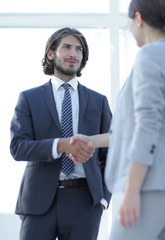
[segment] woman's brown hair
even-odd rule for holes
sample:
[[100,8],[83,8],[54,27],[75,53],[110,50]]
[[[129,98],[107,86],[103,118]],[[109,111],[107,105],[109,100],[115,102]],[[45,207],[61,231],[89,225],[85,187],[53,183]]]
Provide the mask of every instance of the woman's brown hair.
[[158,29],[163,30],[161,31],[165,32],[165,1],[163,0],[133,0],[130,2],[128,14],[129,18],[134,18],[136,12],[140,12],[141,16],[142,16],[143,20],[151,26]]

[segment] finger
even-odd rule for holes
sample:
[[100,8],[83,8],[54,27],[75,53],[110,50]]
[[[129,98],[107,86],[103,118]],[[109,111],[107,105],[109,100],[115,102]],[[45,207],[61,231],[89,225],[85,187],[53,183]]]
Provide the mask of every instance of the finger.
[[77,140],[85,142],[82,140],[84,139],[82,139],[80,134],[78,134],[76,135],[71,137],[70,140],[70,144],[74,144]]
[[84,160],[84,161],[76,159],[74,162],[75,164],[80,163],[84,163],[88,160]]
[[137,223],[135,219],[135,215],[132,213],[128,213],[130,214],[126,213],[121,215],[120,214],[119,220],[120,218],[120,222],[123,227],[131,227]]
[[140,220],[140,212],[139,211],[135,211],[135,220],[136,224],[138,224]]
[[79,152],[79,154],[76,158],[76,160],[80,162],[84,162],[90,159],[93,155],[93,153],[89,153],[82,151],[83,152]]
[[93,143],[92,142],[88,142],[87,145],[91,148],[95,149]]
[[91,143],[86,143],[88,144],[83,143],[85,144],[82,144],[82,151],[83,149],[86,153],[90,154],[93,154],[95,151],[95,149]]
[[120,207],[119,216],[119,220],[120,222],[123,227],[128,227],[128,218],[127,211],[125,209],[121,208]]
[[94,148],[88,146],[84,143],[80,143],[80,145],[77,149],[76,154],[76,159],[79,159],[79,161],[83,161],[88,159],[93,156],[95,150],[94,149]]
[[68,143],[73,144],[75,143],[75,139],[76,138],[72,137],[70,138],[70,142]]
[[74,146],[73,144],[72,155],[70,152],[69,157],[69,158],[76,163],[79,162],[84,162],[86,161],[93,156],[94,151],[95,151],[93,147],[89,146],[85,143],[81,142],[82,141],[77,140],[75,144]]
[[73,162],[76,161],[76,158],[70,153],[68,156]]
[[70,153],[68,156],[74,163],[78,163],[82,161],[81,159],[77,160],[79,159],[75,157]]
[[86,156],[79,154],[78,157],[77,155],[75,159],[74,157],[74,161],[82,163],[87,162],[85,161],[89,160],[90,156],[88,155],[84,155]]

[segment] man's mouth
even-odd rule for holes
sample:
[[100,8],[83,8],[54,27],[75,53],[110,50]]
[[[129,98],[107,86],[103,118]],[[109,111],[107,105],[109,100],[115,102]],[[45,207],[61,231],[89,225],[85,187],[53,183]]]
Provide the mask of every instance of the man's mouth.
[[67,60],[64,60],[70,64],[75,64],[79,62],[77,59],[65,59]]

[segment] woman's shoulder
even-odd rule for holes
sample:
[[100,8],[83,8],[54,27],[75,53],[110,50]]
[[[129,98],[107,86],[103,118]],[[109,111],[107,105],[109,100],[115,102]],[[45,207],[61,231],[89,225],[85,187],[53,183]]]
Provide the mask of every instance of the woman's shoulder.
[[[145,65],[145,66],[149,64],[150,65],[151,63],[155,65],[155,64],[161,66],[159,67],[165,67],[165,53],[164,55],[165,49],[165,41],[164,43],[157,41],[158,42],[150,43],[149,43],[145,45],[141,48],[137,54],[135,61],[135,66],[141,66]],[[163,66],[162,65],[163,63]]]
[[157,41],[157,42],[145,44],[139,51],[137,55],[137,59],[140,58],[151,57],[151,58],[155,56],[155,54],[158,55],[156,54],[164,56],[165,46],[165,42],[161,41]]

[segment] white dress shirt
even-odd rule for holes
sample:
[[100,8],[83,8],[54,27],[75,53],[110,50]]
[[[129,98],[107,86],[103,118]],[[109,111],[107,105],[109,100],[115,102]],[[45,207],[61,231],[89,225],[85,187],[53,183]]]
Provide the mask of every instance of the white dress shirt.
[[[72,110],[73,130],[73,135],[77,134],[78,132],[79,109],[79,100],[78,91],[77,86],[78,88],[78,83],[77,78],[74,78],[68,82],[71,86],[70,90],[72,105]],[[54,76],[53,76],[51,80],[53,92],[54,97],[58,115],[60,123],[61,123],[62,107],[62,102],[64,95],[64,88],[61,86],[64,82],[60,79]],[[74,172],[68,176],[66,175],[65,175],[61,170],[59,179],[62,180],[67,179],[82,178],[86,178],[83,166],[83,163],[77,163],[73,165],[75,166],[75,168]],[[57,148],[58,138],[54,140],[54,141],[52,149],[52,155],[54,159],[58,158],[62,155],[57,153]],[[107,207],[107,201],[104,199],[102,199],[100,203],[105,206],[106,209]]]
[[[72,104],[72,111],[73,131],[73,135],[77,134],[78,133],[78,129],[79,109],[79,103],[78,92],[77,88],[78,84],[76,77],[68,82],[71,85],[70,92]],[[64,83],[62,80],[54,76],[53,76],[51,80],[53,92],[55,100],[57,111],[60,123],[61,123],[62,106],[62,102],[64,95],[65,90],[64,89],[61,85]],[[70,175],[69,176],[65,175],[61,170],[60,176],[60,180],[78,178],[84,178],[85,176],[84,167],[83,169],[82,163],[77,163],[76,165],[75,163],[75,168],[74,172]],[[54,159],[58,158],[62,155],[57,153],[57,147],[58,139],[55,139],[53,145],[52,151],[52,155]]]

